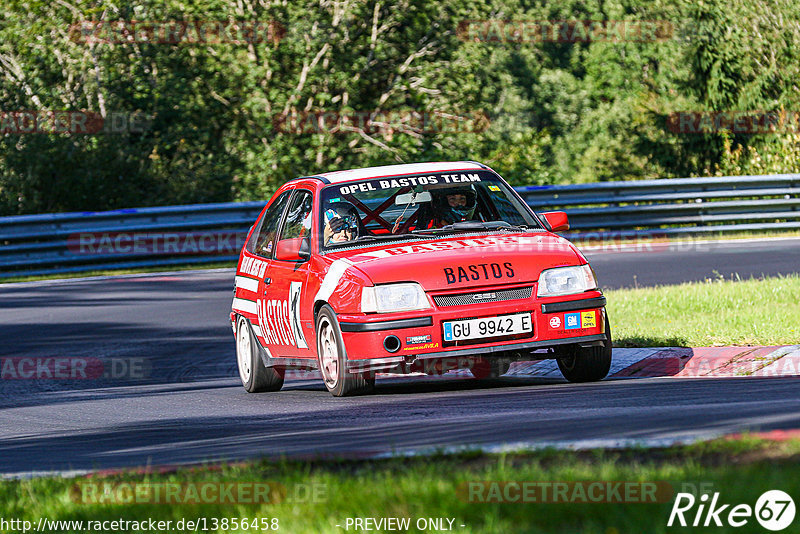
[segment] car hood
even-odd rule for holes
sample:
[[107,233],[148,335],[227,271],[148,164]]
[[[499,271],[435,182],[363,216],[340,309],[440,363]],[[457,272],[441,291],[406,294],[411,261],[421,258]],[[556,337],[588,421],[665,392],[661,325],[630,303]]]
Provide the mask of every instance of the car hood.
[[584,264],[586,260],[569,241],[553,233],[531,233],[479,235],[460,235],[428,241],[413,241],[385,246],[330,253],[326,255],[329,259],[341,259],[353,264],[371,279],[374,284],[402,282],[419,282],[426,291],[451,290],[523,282],[537,281],[542,270],[559,266]]

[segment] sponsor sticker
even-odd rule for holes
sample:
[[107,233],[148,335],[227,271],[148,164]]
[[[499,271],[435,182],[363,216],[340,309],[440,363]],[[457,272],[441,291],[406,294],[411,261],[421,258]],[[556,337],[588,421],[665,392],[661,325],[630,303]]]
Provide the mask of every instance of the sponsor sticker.
[[445,322],[444,325],[444,338],[445,340],[450,339],[452,339],[453,323],[451,322]]
[[419,345],[409,346],[404,347],[402,351],[423,350],[427,350],[434,349],[439,347],[439,342],[433,343],[427,343]]
[[596,321],[596,311],[588,311],[586,312],[581,312],[581,322],[582,328],[593,328],[597,326]]
[[479,174],[473,173],[464,173],[460,174],[446,174],[393,179],[373,180],[340,187],[339,189],[341,196],[346,196],[358,192],[367,192],[388,189],[392,189],[430,185],[463,183],[480,182],[481,178]]
[[484,280],[491,281],[497,279],[510,278],[514,279],[515,273],[511,262],[506,262],[502,264],[496,263],[485,263],[472,265],[453,267],[444,267],[443,271],[448,285],[456,283]]
[[410,336],[406,337],[406,345],[416,345],[423,344],[431,342],[431,335],[419,335],[415,336]]
[[578,312],[572,313],[565,314],[564,318],[565,324],[565,329],[568,330],[573,329],[577,329],[581,327],[581,314]]
[[266,342],[273,345],[293,346],[302,349],[308,349],[308,345],[303,333],[300,318],[300,297],[302,290],[302,282],[291,282],[287,300],[275,299],[257,299],[256,304],[256,313],[263,336]]
[[290,318],[292,333],[297,343],[297,347],[301,349],[308,349],[308,345],[303,333],[300,318],[300,299],[302,288],[302,282],[291,282],[290,287],[289,300]]
[[556,329],[560,328],[561,324],[561,318],[558,316],[554,316],[550,318],[549,323],[550,327],[554,329]]
[[266,262],[246,255],[241,261],[240,272],[239,274],[249,275],[253,277],[263,279],[267,266]]

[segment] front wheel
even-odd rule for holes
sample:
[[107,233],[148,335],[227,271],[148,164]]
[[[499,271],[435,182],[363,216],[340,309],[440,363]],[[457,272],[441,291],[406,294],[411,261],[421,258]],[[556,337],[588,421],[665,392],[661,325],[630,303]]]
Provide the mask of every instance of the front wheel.
[[604,346],[581,347],[577,346],[567,347],[558,353],[557,364],[563,375],[570,382],[589,382],[601,380],[607,376],[610,369],[612,357],[612,345],[610,325],[606,314],[605,323],[606,338]]
[[260,357],[257,345],[258,341],[254,337],[247,321],[244,317],[239,317],[237,324],[236,346],[238,370],[244,389],[250,393],[278,391],[282,388],[284,380],[283,374],[274,368],[265,366]]
[[329,305],[324,305],[319,312],[317,319],[317,350],[320,368],[326,388],[333,395],[339,397],[367,393],[374,389],[375,377],[368,378],[367,375],[350,373],[347,369],[347,360],[341,333],[335,313]]

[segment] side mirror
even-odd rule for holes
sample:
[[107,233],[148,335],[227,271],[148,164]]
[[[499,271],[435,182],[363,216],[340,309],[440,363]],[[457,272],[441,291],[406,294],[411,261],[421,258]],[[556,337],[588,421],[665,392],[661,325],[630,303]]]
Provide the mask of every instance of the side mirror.
[[278,241],[275,254],[276,260],[295,262],[308,260],[310,257],[310,244],[308,238],[292,238]]
[[544,218],[546,222],[550,227],[550,231],[555,232],[566,231],[570,228],[566,212],[558,211],[553,212],[547,212],[541,214]]

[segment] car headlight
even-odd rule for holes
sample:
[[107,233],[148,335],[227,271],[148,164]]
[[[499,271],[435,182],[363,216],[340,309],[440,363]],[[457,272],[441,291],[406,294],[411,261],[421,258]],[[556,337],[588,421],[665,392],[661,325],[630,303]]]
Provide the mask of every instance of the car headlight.
[[416,283],[401,283],[366,287],[362,288],[361,308],[363,313],[375,312],[382,313],[429,309],[431,305],[422,287]]
[[564,295],[579,293],[589,290],[597,289],[597,282],[593,271],[589,264],[579,266],[560,267],[542,271],[538,284],[537,297]]

